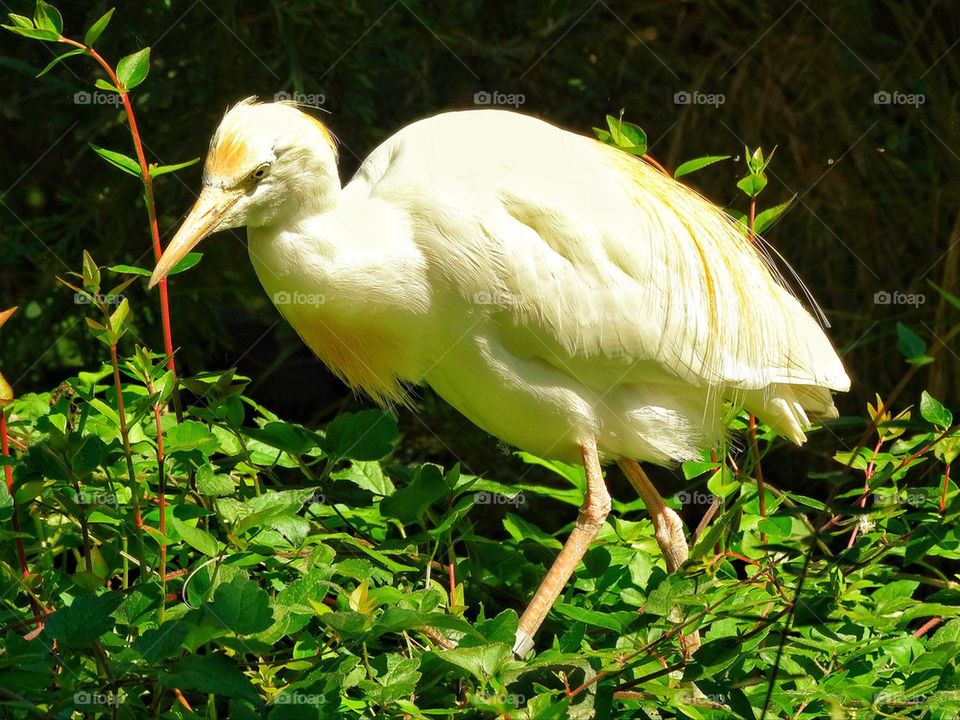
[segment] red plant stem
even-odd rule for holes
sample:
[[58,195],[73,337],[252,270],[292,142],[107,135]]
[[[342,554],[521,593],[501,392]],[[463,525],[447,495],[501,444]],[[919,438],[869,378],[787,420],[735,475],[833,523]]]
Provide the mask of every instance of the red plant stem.
[[[12,523],[14,531],[17,536],[14,540],[22,577],[28,578],[30,573],[23,540],[20,536],[22,532],[19,515],[19,506],[14,493],[12,468],[8,465],[4,466],[7,489],[13,503],[12,510]],[[44,621],[47,614],[44,608],[32,593],[28,589],[29,600],[38,632],[44,625]],[[0,404],[0,446],[4,457],[10,457],[8,432],[5,415],[3,411],[3,404]]]
[[[83,49],[103,68],[113,85],[121,90],[120,95],[129,124],[132,138],[140,169],[144,191],[144,195],[151,235],[155,262],[159,261],[163,252],[156,213],[153,185],[134,111],[128,93],[120,81],[110,64],[94,49],[71,39],[61,36],[59,42]],[[168,368],[177,378],[169,306],[167,279],[163,278],[159,283],[162,328]],[[174,392],[173,398],[179,420],[181,416],[178,393]]]
[[[155,403],[153,408],[157,439],[157,448],[156,452],[158,471],[159,519],[159,530],[162,535],[166,535],[165,509],[166,505],[165,495],[166,491],[166,480],[164,464],[164,456],[163,437],[161,421],[161,408],[159,403]],[[159,550],[159,572],[162,592],[165,596],[167,548],[165,544],[161,544]],[[154,386],[152,380],[147,378],[147,389],[150,394],[154,395]],[[161,604],[160,613],[162,622],[163,608]]]
[[[14,531],[17,536],[15,542],[21,573],[24,578],[30,576],[23,540],[20,536],[22,531],[18,512],[19,508],[14,493],[13,476],[11,466],[5,464],[4,469],[8,493],[13,501],[13,507],[12,522]],[[2,453],[4,457],[10,457],[8,434],[6,421],[2,406],[0,406],[0,446],[2,446]]]
[[938,616],[932,618],[925,623],[912,634],[916,638],[920,638],[927,632],[941,623],[943,618]]
[[644,154],[641,158],[656,168],[669,177],[672,177],[668,170],[657,161],[653,157],[648,154]]
[[[126,420],[116,343],[112,343],[110,347],[113,376],[117,401],[120,430],[126,462],[133,506],[137,545],[137,556],[140,566],[141,577],[145,577],[147,570],[143,529],[144,525],[141,512],[140,489],[133,464],[131,448]],[[107,319],[109,324],[109,315]]]
[[939,506],[939,512],[943,513],[945,509],[947,492],[948,492],[948,487],[950,480],[950,468],[951,466],[948,462],[945,466],[943,483]]
[[[878,439],[875,446],[870,460],[865,470],[864,488],[863,493],[857,502],[861,508],[865,507],[867,498],[870,488],[870,482],[874,474],[876,457],[879,452],[884,441],[882,437]],[[850,538],[848,542],[848,548],[852,547],[858,535],[859,525],[856,525],[853,530]]]
[[456,605],[456,590],[455,569],[454,565],[451,561],[448,565],[448,572],[450,591],[450,606]]

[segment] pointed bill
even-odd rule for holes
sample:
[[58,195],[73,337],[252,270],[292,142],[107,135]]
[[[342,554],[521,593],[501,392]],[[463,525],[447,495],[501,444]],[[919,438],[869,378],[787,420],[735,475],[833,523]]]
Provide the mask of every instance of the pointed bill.
[[216,230],[227,212],[242,195],[242,191],[224,189],[213,187],[205,187],[187,217],[159,260],[147,286],[151,289],[169,274],[176,264],[181,260],[202,240]]

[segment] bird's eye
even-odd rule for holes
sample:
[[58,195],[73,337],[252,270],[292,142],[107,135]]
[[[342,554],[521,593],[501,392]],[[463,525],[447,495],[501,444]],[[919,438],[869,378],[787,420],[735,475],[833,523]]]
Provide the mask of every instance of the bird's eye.
[[251,174],[250,179],[255,182],[261,180],[267,173],[269,169],[270,165],[269,163],[263,163],[256,168]]

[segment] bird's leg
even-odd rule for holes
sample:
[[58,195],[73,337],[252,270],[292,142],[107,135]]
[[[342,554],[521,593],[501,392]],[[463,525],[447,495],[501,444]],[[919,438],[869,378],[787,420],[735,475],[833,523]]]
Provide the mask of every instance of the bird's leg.
[[[651,517],[654,528],[654,535],[664,557],[668,572],[673,573],[686,561],[689,555],[689,549],[684,535],[683,524],[677,513],[667,506],[650,480],[636,461],[622,458],[618,463],[627,478],[639,495]],[[685,653],[688,657],[700,647],[699,631],[694,631],[688,635],[682,637],[682,643]]]
[[587,482],[586,494],[574,528],[520,619],[514,649],[515,656],[521,659],[529,653],[533,646],[533,637],[545,619],[549,611],[599,531],[610,510],[611,499],[603,479],[595,439],[591,438],[580,443],[580,447]]

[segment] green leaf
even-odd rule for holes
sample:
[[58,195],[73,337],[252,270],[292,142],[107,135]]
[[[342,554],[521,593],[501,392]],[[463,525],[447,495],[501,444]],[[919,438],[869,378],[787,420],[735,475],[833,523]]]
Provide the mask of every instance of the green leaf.
[[200,157],[199,157],[177,164],[158,166],[151,164],[149,167],[149,173],[151,177],[155,177],[170,173],[193,165],[200,161]]
[[902,322],[897,322],[896,326],[898,339],[897,340],[897,347],[906,358],[909,363],[916,365],[923,365],[933,361],[933,358],[925,355],[926,347],[926,342],[910,328]]
[[220,497],[231,495],[235,490],[235,486],[234,482],[230,476],[225,474],[217,474],[214,470],[213,466],[206,464],[198,468],[196,472],[196,484],[197,490],[200,494]]
[[85,291],[95,294],[99,292],[101,284],[101,274],[99,268],[88,251],[84,250],[82,257],[82,277]]
[[324,442],[324,448],[328,455],[336,459],[349,458],[355,460],[379,460],[391,452],[398,435],[397,421],[390,415],[380,410],[365,410],[356,413],[340,415],[328,425]]
[[190,252],[174,266],[167,275],[168,277],[174,275],[184,272],[190,269],[199,263],[203,256],[203,254],[198,252]]
[[244,429],[246,433],[251,437],[265,444],[283,451],[295,456],[303,455],[315,447],[316,441],[307,431],[292,424],[281,422],[269,422],[261,428]]
[[925,390],[922,393],[920,405],[920,412],[922,417],[929,422],[943,429],[949,428],[953,422],[953,417],[951,411],[946,408]]
[[[18,21],[14,19],[15,25],[4,25],[0,26],[9,31],[27,38],[48,41],[56,41],[60,38],[57,33],[51,30],[38,29],[31,26],[29,27],[16,24]],[[11,19],[15,16],[11,14]],[[18,18],[23,16],[16,16]]]
[[124,264],[110,266],[108,269],[113,272],[128,274],[133,274],[148,277],[152,275],[151,271],[146,269]]
[[588,609],[562,602],[559,602],[554,605],[554,610],[565,616],[588,625],[602,627],[618,633],[622,633],[625,626],[613,613]]
[[107,81],[100,78],[95,80],[95,87],[101,89],[119,94],[122,94],[124,91]]
[[161,685],[168,688],[176,688],[180,690],[193,690],[206,694],[246,698],[257,702],[258,695],[247,676],[240,670],[235,661],[218,652],[214,652],[204,655],[189,655],[180,660],[172,673],[161,675],[159,679]]
[[790,517],[776,516],[759,519],[758,528],[761,532],[769,534],[772,538],[785,538],[790,536],[792,529],[792,520]]
[[743,651],[742,643],[737,637],[721,637],[704,643],[697,652],[697,661],[685,668],[683,677],[685,681],[694,680],[705,675],[714,675],[737,660]]
[[795,195],[785,202],[765,210],[756,215],[754,225],[754,233],[761,234],[775,222],[792,204],[796,196]]
[[447,492],[441,467],[431,464],[425,464],[418,468],[411,483],[393,494],[383,499],[381,503],[381,513],[398,519],[405,524],[411,524],[419,522],[431,504],[441,498],[446,496]]
[[228,583],[221,584],[216,590],[213,601],[205,606],[205,610],[218,621],[238,634],[247,635],[266,630],[273,622],[273,613],[268,595],[256,582],[237,575]]
[[119,152],[105,149],[97,146],[91,143],[90,146],[95,152],[112,165],[135,177],[141,178],[140,166],[138,162],[132,158]]
[[58,38],[62,31],[63,25],[62,17],[60,13],[56,8],[41,0],[37,0],[34,17],[34,23],[36,27],[42,30],[53,31]]
[[606,130],[597,127],[593,127],[592,129],[598,139],[607,144],[615,145],[613,140],[613,136]]
[[[545,547],[560,549],[562,546],[561,542],[535,525],[512,513],[507,513],[504,517],[502,523],[507,532],[518,542],[525,540],[531,540],[539,543]],[[500,500],[501,496],[478,493],[474,502],[480,507],[488,503],[483,501]],[[511,498],[515,503],[517,499]]]
[[219,446],[216,436],[209,430],[205,424],[197,421],[189,420],[172,427],[167,433],[165,444],[165,450],[168,455],[179,452],[188,452],[196,450],[205,455],[209,455],[217,450]]
[[42,70],[35,76],[38,78],[46,74],[61,61],[69,57],[81,54],[84,54],[85,51],[81,49],[72,49],[56,57]]
[[740,189],[748,196],[752,198],[757,197],[767,185],[767,180],[765,175],[761,173],[759,174],[751,174],[738,181],[737,186]]
[[10,13],[8,15],[15,28],[33,28],[34,26],[33,21],[29,18],[21,15]]
[[951,293],[940,287],[928,279],[927,282],[949,303],[955,308],[960,309],[960,297]]
[[709,460],[704,461],[698,460],[693,461],[687,461],[682,464],[682,469],[685,479],[690,480],[700,476],[708,472],[713,471],[720,465],[717,461]]
[[606,119],[612,139],[617,146],[635,155],[644,155],[647,150],[647,137],[644,131],[637,125],[612,116],[607,114]]
[[219,543],[214,536],[204,530],[190,525],[176,517],[169,517],[170,525],[179,535],[183,541],[201,553],[210,557],[217,557],[219,554]]
[[181,620],[172,620],[164,623],[158,627],[147,631],[134,640],[133,649],[143,657],[149,663],[153,663],[170,658],[179,653],[189,631],[189,624]]
[[95,22],[90,27],[85,34],[83,42],[86,46],[91,47],[97,40],[106,28],[110,21],[114,12],[115,8],[111,8]]
[[723,464],[718,472],[713,473],[708,480],[707,485],[707,489],[715,496],[721,498],[725,498],[740,487],[740,483],[736,478],[730,468]]
[[497,674],[512,658],[511,646],[505,643],[491,643],[469,648],[457,648],[437,652],[436,655],[443,660],[466,670],[482,682],[486,682],[490,678]]
[[149,69],[150,48],[148,47],[122,58],[119,62],[116,69],[117,76],[124,88],[128,91],[139,85],[147,76]]
[[129,316],[130,308],[128,300],[125,297],[120,303],[116,309],[111,315],[109,321],[111,331],[118,340],[126,332],[126,322]]
[[674,177],[678,179],[684,176],[702,169],[708,166],[730,158],[729,154],[719,156],[707,156],[694,159],[684,162],[675,170]]
[[[518,626],[518,617],[515,610],[509,609],[503,611],[495,617],[476,624],[475,629],[489,642],[500,642],[510,644],[514,642]],[[460,646],[466,646],[462,641]],[[470,638],[464,638],[465,642]]]
[[107,592],[99,596],[83,595],[76,597],[71,605],[60,609],[46,622],[45,632],[62,645],[71,648],[79,648],[91,643],[107,632],[113,629],[115,621],[111,615],[119,606],[123,598],[122,594],[115,592]]
[[421,675],[418,669],[420,664],[419,658],[405,658],[395,652],[387,655],[384,659],[378,658],[374,661],[374,665],[386,664],[385,671],[377,675],[376,680],[377,686],[367,682],[366,687],[362,686],[373,701],[380,705],[387,705],[413,693]]

